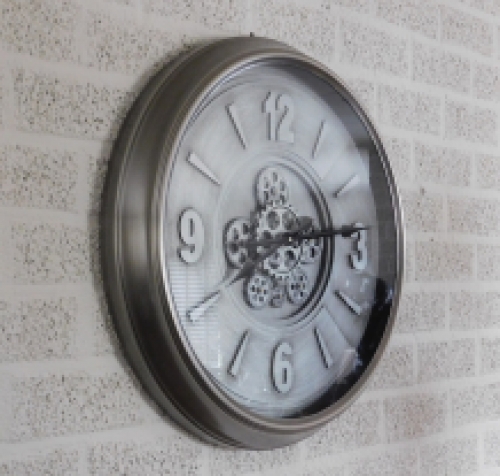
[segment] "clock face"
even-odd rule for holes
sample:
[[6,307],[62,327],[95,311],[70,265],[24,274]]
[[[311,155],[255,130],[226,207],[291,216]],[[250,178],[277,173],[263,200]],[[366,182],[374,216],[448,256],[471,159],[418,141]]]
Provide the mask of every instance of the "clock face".
[[[251,47],[246,60],[223,70],[187,101],[189,108],[173,107],[176,127],[171,139],[156,139],[158,147],[144,146],[134,154],[136,144],[156,144],[147,126],[160,130],[156,116],[162,108],[151,104],[152,92],[132,121],[139,132],[126,142],[129,168],[116,166],[122,193],[127,218],[143,204],[154,218],[146,221],[142,231],[135,220],[120,219],[123,247],[140,256],[142,248],[147,263],[142,274],[154,273],[155,293],[145,319],[147,287],[143,285],[135,307],[129,303],[125,318],[115,318],[123,342],[134,349],[128,353],[139,376],[158,402],[159,387],[182,424],[187,412],[161,375],[170,364],[179,374],[181,391],[192,391],[200,406],[207,400],[224,413],[237,412],[240,426],[261,424],[265,435],[284,422],[295,423],[292,439],[276,437],[269,445],[278,446],[303,436],[298,427],[304,422],[309,433],[316,418],[323,423],[347,404],[371,371],[391,328],[401,280],[402,237],[397,195],[381,143],[365,115],[342,84],[312,62],[284,47],[280,54],[257,54]],[[222,430],[221,417],[215,417],[217,424],[200,432],[215,434],[216,440],[240,444],[259,448],[254,436],[238,436],[238,430]],[[126,186],[127,177],[141,176],[154,177],[153,186]],[[175,89],[176,67],[155,84],[156,96],[164,83]],[[131,281],[139,286],[146,284],[130,264]],[[176,362],[160,362],[162,350],[173,355]],[[118,198],[109,199],[116,217]],[[116,292],[112,290],[110,300],[116,305]],[[229,415],[222,423],[231,427]],[[127,277],[119,276],[127,288]]]

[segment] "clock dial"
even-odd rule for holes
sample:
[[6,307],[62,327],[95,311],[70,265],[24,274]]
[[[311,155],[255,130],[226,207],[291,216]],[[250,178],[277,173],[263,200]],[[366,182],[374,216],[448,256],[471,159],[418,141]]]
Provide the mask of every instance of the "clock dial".
[[[131,123],[140,129],[131,141],[122,139],[128,148],[128,181],[143,181],[120,195],[125,203],[120,225],[137,216],[141,202],[148,216],[142,228],[132,224],[120,229],[123,248],[131,251],[123,287],[130,281],[145,291],[140,297],[128,298],[128,308],[137,308],[133,318],[116,319],[123,339],[133,348],[131,359],[146,386],[163,406],[185,426],[209,439],[254,447],[277,446],[297,440],[336,414],[364,383],[380,353],[392,324],[400,285],[402,242],[398,198],[381,144],[369,121],[344,86],[318,65],[286,47],[266,40],[241,39],[211,47],[155,81]],[[220,75],[198,79],[189,77],[193,64],[200,66],[220,62]],[[233,64],[220,59],[227,47],[234,54]],[[120,288],[111,299],[124,306]],[[115,196],[107,201],[112,211],[120,202]],[[136,268],[141,256],[145,257],[141,274]],[[167,99],[154,103],[155,93]],[[182,386],[176,391],[174,373]],[[161,363],[163,354],[174,363]],[[124,179],[115,171],[117,184]],[[161,129],[162,119],[171,129]],[[172,365],[171,376],[164,366]],[[288,434],[281,429],[291,424]],[[151,276],[145,288],[144,276]]]

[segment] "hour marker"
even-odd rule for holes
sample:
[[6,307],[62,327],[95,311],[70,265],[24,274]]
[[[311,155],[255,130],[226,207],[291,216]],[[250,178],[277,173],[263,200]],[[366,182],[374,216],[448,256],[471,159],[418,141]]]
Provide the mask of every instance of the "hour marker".
[[337,197],[337,198],[342,195],[351,190],[355,187],[360,183],[360,177],[357,175],[353,175],[338,191],[333,194]]
[[200,303],[196,305],[187,312],[187,317],[193,322],[195,322],[204,315],[205,312],[211,307],[219,300],[221,296],[221,292],[217,291],[209,296]]
[[338,290],[336,293],[339,298],[352,310],[355,314],[360,315],[363,309],[362,306],[357,303],[343,292]]
[[247,330],[243,335],[238,345],[230,367],[228,369],[229,374],[236,377],[239,372],[244,354],[248,343],[249,337],[249,333]]
[[351,348],[352,349],[346,349],[343,354],[342,359],[338,368],[338,373],[336,376],[336,380],[341,380],[348,376],[354,369],[358,356],[356,350]]
[[333,364],[333,359],[329,351],[325,341],[318,327],[315,327],[314,331],[316,336],[317,341],[322,355],[325,366],[328,368]]
[[236,107],[232,104],[227,106],[227,110],[232,122],[235,129],[242,144],[243,148],[247,148],[247,143]]
[[188,157],[187,161],[196,168],[202,173],[216,184],[221,186],[220,182],[216,176],[207,166],[195,153],[191,152]]
[[326,129],[325,125],[325,121],[322,121],[318,135],[314,145],[312,156],[314,158],[316,158],[318,152],[322,145],[324,141],[325,135],[325,129]]

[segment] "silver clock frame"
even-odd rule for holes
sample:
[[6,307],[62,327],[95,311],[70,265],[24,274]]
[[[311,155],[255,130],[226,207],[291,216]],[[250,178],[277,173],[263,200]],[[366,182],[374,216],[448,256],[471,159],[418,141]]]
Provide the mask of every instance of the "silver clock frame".
[[[339,78],[320,64],[288,46],[273,40],[253,37],[239,37],[220,40],[200,47],[182,56],[159,72],[142,92],[129,113],[115,143],[104,190],[101,218],[101,256],[103,276],[111,314],[126,357],[148,394],[180,426],[204,440],[215,444],[254,449],[269,449],[292,444],[306,437],[341,413],[357,398],[377,364],[387,344],[396,315],[402,283],[404,255],[404,228],[399,194],[380,138],[367,114]],[[397,277],[392,307],[383,336],[370,363],[359,379],[343,397],[332,405],[314,415],[287,419],[267,418],[251,412],[228,397],[204,370],[191,350],[179,325],[169,288],[165,284],[162,269],[161,236],[162,225],[161,204],[165,187],[182,185],[164,183],[172,164],[171,155],[176,149],[182,134],[205,95],[227,78],[257,62],[281,62],[299,64],[327,82],[345,98],[361,119],[377,149],[382,162],[391,196],[396,230]]]

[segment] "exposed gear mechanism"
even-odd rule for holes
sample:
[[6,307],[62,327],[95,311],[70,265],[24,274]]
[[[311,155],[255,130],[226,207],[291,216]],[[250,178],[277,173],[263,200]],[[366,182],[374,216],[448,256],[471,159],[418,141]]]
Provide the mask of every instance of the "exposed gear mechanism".
[[[319,238],[314,238],[312,239],[306,239],[302,240],[302,253],[300,258],[300,262],[304,264],[310,264],[316,262],[319,258],[322,248],[322,240]],[[315,227],[312,227],[308,232],[315,230]]]
[[251,235],[251,225],[250,221],[244,218],[237,218],[228,223],[225,234],[225,248],[228,261],[235,267],[242,267],[248,259],[249,255],[249,251],[247,247],[241,244],[235,244],[236,241],[243,241],[249,239]]
[[[280,206],[276,207],[268,206],[258,214],[256,224],[256,233],[257,239],[264,239],[273,238],[283,233],[289,232],[293,230],[297,223],[297,217],[291,206]],[[262,268],[271,276],[280,282],[286,281],[290,272],[298,263],[302,253],[302,249],[300,244],[282,245],[270,256],[263,261]],[[260,253],[265,251],[265,248],[256,250]]]
[[309,280],[305,272],[299,267],[297,267],[290,273],[290,277],[286,285],[287,296],[292,303],[297,305],[305,302],[309,295],[311,290],[309,283]]
[[261,274],[255,274],[246,280],[244,287],[245,296],[249,305],[254,308],[258,309],[262,308],[268,304],[271,298],[272,281],[269,277]]
[[287,204],[289,199],[289,188],[285,178],[281,175],[277,169],[272,166],[261,171],[257,180],[257,198],[259,203],[262,207],[269,205],[275,206]]

